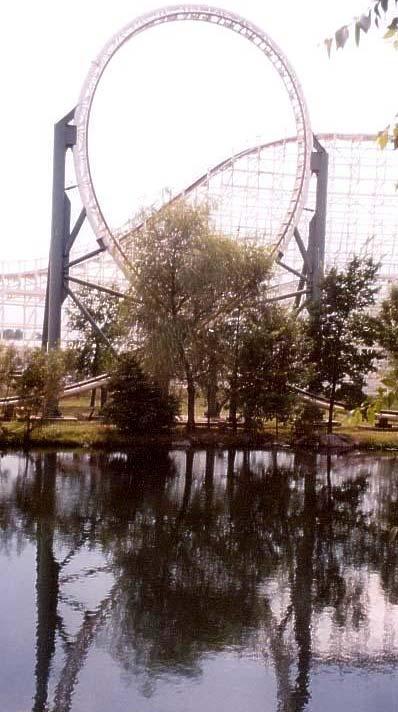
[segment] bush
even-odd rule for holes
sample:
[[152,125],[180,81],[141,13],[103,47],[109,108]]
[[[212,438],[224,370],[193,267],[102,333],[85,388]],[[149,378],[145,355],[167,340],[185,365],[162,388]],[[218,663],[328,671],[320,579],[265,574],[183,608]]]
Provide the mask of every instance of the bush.
[[122,432],[129,435],[152,432],[170,428],[174,422],[179,409],[178,402],[174,397],[164,395],[158,386],[147,377],[133,354],[126,353],[119,356],[114,371],[111,375],[108,391],[109,401],[104,408],[104,415],[107,420],[115,425]]
[[294,433],[296,438],[310,438],[314,436],[319,426],[323,419],[323,412],[321,408],[314,403],[310,402],[300,403],[297,409],[296,416],[294,423]]

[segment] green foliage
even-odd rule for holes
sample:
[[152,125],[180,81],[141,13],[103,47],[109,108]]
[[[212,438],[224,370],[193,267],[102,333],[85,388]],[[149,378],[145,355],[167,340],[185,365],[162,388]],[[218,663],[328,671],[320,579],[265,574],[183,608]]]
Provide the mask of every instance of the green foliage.
[[285,422],[289,417],[297,398],[291,387],[299,382],[302,376],[301,359],[301,332],[299,323],[282,307],[272,304],[264,304],[261,309],[252,312],[246,316],[245,323],[241,326],[237,376],[237,398],[238,410],[244,415],[246,425],[259,420],[276,418]]
[[93,328],[85,316],[75,304],[71,303],[68,310],[69,329],[76,334],[71,346],[75,354],[75,366],[78,376],[89,377],[99,375],[107,371],[114,357],[114,348],[125,334],[125,329],[120,298],[110,294],[102,293],[84,286],[78,291],[78,296],[100,328],[106,338],[110,342],[111,348],[106,342]]
[[344,420],[344,424],[356,427],[362,424],[364,420],[364,416],[363,409],[359,407],[357,407],[352,410]]
[[357,379],[353,382],[347,382],[343,381],[340,386],[336,390],[336,401],[342,402],[350,411],[360,406],[364,401],[366,396],[363,390],[363,386],[364,384],[362,379]]
[[215,233],[210,221],[208,205],[194,205],[182,200],[170,204],[147,218],[140,230],[134,232],[130,238],[134,264],[129,306],[130,322],[137,337],[137,346],[144,366],[160,381],[164,376],[184,378],[188,393],[188,428],[194,427],[194,402],[197,383],[207,369],[218,340],[214,335],[222,332],[225,324],[235,310],[258,294],[265,279],[270,275],[270,259],[262,248],[242,244]]
[[[337,49],[343,48],[354,31],[355,41],[358,47],[362,33],[367,33],[373,24],[379,29],[381,21],[388,22],[387,29],[383,36],[384,39],[392,43],[395,50],[398,50],[398,15],[393,16],[391,13],[392,7],[396,11],[398,0],[374,0],[364,13],[354,19],[353,23],[342,26],[336,31],[334,36],[325,39],[324,41],[329,57],[333,46]],[[376,139],[380,148],[384,149],[390,142],[396,150],[398,147],[398,123],[395,121],[386,126],[383,130],[379,131]]]
[[321,297],[319,303],[312,308],[307,324],[310,347],[307,357],[307,363],[312,371],[310,389],[322,393],[330,399],[329,419],[330,427],[333,415],[333,406],[339,389],[350,388],[352,392],[359,394],[362,390],[366,373],[375,370],[374,362],[380,356],[375,346],[378,331],[377,320],[369,315],[367,311],[374,303],[378,288],[374,282],[379,267],[370,258],[362,259],[354,257],[342,272],[333,267],[322,282],[321,289]]
[[[331,50],[334,45],[338,49],[343,48],[349,39],[350,35],[354,34],[356,44],[359,45],[362,33],[366,35],[373,24],[378,29],[383,18],[389,22],[386,33],[384,35],[384,39],[392,40],[396,41],[398,36],[398,16],[389,17],[389,12],[393,6],[397,6],[397,0],[373,0],[370,6],[366,9],[364,13],[354,19],[352,23],[344,25],[335,32],[334,37],[329,37],[323,41],[330,57]],[[393,46],[398,47],[398,45]]]
[[398,407],[398,375],[396,363],[392,363],[386,374],[381,379],[381,384],[378,389],[378,397],[381,403],[381,408],[392,409]]
[[381,387],[384,407],[390,408],[398,402],[398,288],[393,285],[390,290],[388,298],[383,300],[379,314],[378,329],[378,341],[386,353],[388,360],[388,367],[387,372],[381,381],[382,385]]
[[109,387],[109,393],[110,399],[104,409],[104,416],[111,422],[116,425],[119,430],[127,435],[154,432],[169,428],[173,423],[178,412],[178,405],[175,398],[171,396],[165,396],[157,385],[150,380],[144,373],[135,356],[131,353],[125,353],[119,356],[112,372]]
[[16,348],[12,345],[5,346],[0,344],[0,393],[2,397],[6,397],[10,395],[10,391],[14,383],[15,377],[15,373],[18,368],[20,361]]
[[398,359],[398,287],[393,285],[390,290],[389,297],[382,302],[380,311],[379,332],[379,340],[380,344],[387,352],[392,359]]
[[26,353],[25,363],[22,373],[16,384],[16,392],[20,399],[20,405],[24,412],[26,425],[26,436],[28,438],[35,422],[32,417],[36,419],[47,415],[56,406],[64,385],[70,359],[69,353],[61,350],[52,350],[47,353],[38,348]]
[[40,411],[45,409],[46,404],[58,396],[62,387],[62,379],[64,375],[64,365],[62,352],[54,350],[48,353],[38,348],[31,351],[27,352],[26,358],[22,374],[18,381],[17,388],[17,392],[25,407],[36,414]]
[[313,402],[305,402],[303,403],[297,403],[295,410],[294,429],[295,436],[299,438],[313,438],[319,424],[323,419],[323,410]]
[[369,424],[373,426],[375,425],[376,421],[376,416],[380,409],[380,402],[374,401],[366,410],[366,419]]

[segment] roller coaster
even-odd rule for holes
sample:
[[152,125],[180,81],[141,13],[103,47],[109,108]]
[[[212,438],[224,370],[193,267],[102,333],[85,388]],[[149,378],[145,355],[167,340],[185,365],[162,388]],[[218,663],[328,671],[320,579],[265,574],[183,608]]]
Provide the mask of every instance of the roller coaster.
[[[373,135],[333,134],[320,134],[316,137],[328,153],[329,165],[325,252],[325,266],[343,267],[352,254],[368,254],[381,263],[379,277],[382,295],[390,283],[398,280],[398,248],[396,214],[396,154],[388,148],[380,152]],[[277,222],[281,209],[277,202],[267,202],[268,196],[279,195],[284,182],[291,177],[291,164],[295,156],[294,139],[285,139],[249,149],[230,157],[193,182],[184,192],[194,201],[207,197],[214,200],[217,206],[214,216],[220,231],[243,238],[264,232],[271,233],[273,223]],[[0,338],[3,343],[14,343],[26,346],[37,346],[41,343],[48,269],[45,257],[39,260],[0,263]],[[70,277],[93,282],[105,287],[114,285],[122,291],[126,288],[127,280],[106,250],[69,268]],[[296,291],[300,278],[275,264],[274,290],[286,293]],[[315,186],[311,180],[307,203],[298,225],[300,233],[305,235],[314,212]],[[288,247],[289,260],[298,273],[301,268],[301,255],[294,240]],[[63,320],[62,340],[65,344],[73,339],[66,315]],[[136,224],[132,221],[117,230],[121,240],[125,240]],[[85,255],[85,245],[71,252],[71,262]]]
[[[0,267],[0,340],[26,345],[42,345],[49,349],[72,338],[61,306],[70,299],[77,304],[89,320],[93,320],[73,290],[73,284],[86,285],[99,291],[123,294],[128,283],[132,258],[128,236],[141,225],[139,218],[115,229],[108,225],[100,208],[92,181],[87,141],[93,99],[99,82],[109,62],[122,45],[139,34],[161,24],[173,22],[207,22],[238,34],[251,43],[269,60],[282,81],[291,103],[296,124],[295,137],[257,145],[228,157],[171,199],[206,200],[214,206],[212,217],[219,231],[238,240],[254,240],[268,246],[275,260],[271,299],[284,299],[298,311],[315,298],[324,266],[343,265],[352,254],[371,255],[381,263],[380,280],[383,288],[398,275],[395,183],[397,170],[390,151],[378,152],[373,135],[322,134],[313,137],[303,94],[294,72],[284,54],[264,32],[251,23],[225,10],[203,6],[184,5],[158,10],[135,20],[112,37],[93,64],[85,82],[77,107],[59,121],[55,128],[52,234],[48,269],[44,262]],[[50,631],[48,609],[56,612],[58,603],[53,595],[48,608],[48,575],[57,584],[54,588],[58,596],[58,577],[62,568],[75,554],[73,549],[60,566],[55,560],[48,529],[38,526],[37,585],[38,601],[37,652],[35,709],[46,707],[48,678],[54,652],[55,629]],[[73,642],[67,642],[63,667],[55,691],[56,710],[70,710],[73,692],[93,638],[114,598],[114,587],[95,612],[87,612]],[[69,196],[72,192],[65,182],[66,153],[71,149],[74,153],[76,175],[82,205],[76,211]],[[63,397],[79,394],[106,385],[109,376],[103,375],[64,386]],[[327,400],[299,390],[299,396],[324,408],[330,407]],[[87,217],[97,244],[82,246]],[[48,460],[47,480],[54,482],[55,460]],[[0,405],[18,405],[18,397],[0,399]]]
[[[109,374],[101,374],[101,375],[70,384],[65,384],[60,394],[60,398],[67,398],[93,391],[93,389],[100,388],[108,385],[109,381]],[[327,399],[315,394],[310,393],[306,390],[295,387],[294,390],[297,394],[300,400],[304,402],[309,402],[317,406],[321,409],[327,411],[329,408],[329,402]],[[17,396],[9,396],[0,399],[0,406],[18,406],[22,400]],[[346,409],[343,403],[335,402],[335,410],[338,412],[344,412]]]
[[[284,54],[268,35],[250,22],[228,11],[201,5],[183,5],[163,8],[136,19],[111,38],[90,68],[76,108],[56,124],[54,138],[53,214],[50,252],[48,268],[42,260],[30,265],[0,265],[0,338],[5,341],[49,348],[72,339],[62,307],[65,302],[75,301],[94,328],[98,328],[72,288],[76,285],[85,285],[103,292],[123,294],[128,284],[132,260],[130,235],[141,228],[141,219],[132,217],[123,227],[111,228],[105,219],[94,188],[88,148],[88,139],[93,100],[105,69],[120,48],[139,34],[165,23],[198,22],[210,23],[236,33],[259,49],[279,75],[290,102],[296,125],[296,136],[253,146],[228,157],[167,200],[207,201],[212,207],[212,218],[217,230],[240,241],[250,240],[267,246],[274,259],[274,267],[270,300],[284,299],[299,312],[314,298],[325,266],[343,266],[353,254],[370,255],[381,264],[379,276],[382,294],[398,275],[396,209],[396,162],[391,149],[379,150],[373,135],[321,134],[313,137],[304,95],[294,71]],[[80,201],[65,181],[66,156],[72,150]],[[91,380],[66,387],[65,394],[82,392],[95,386]],[[161,201],[154,207],[160,209],[165,203]]]

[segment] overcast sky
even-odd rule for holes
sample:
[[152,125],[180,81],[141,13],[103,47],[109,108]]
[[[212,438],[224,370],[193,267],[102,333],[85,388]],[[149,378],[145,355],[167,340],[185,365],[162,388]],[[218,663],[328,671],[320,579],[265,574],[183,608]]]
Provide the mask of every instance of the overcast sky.
[[[93,107],[91,157],[98,194],[110,223],[117,226],[163,187],[183,185],[227,155],[258,139],[269,140],[291,134],[294,127],[288,102],[276,78],[260,54],[243,39],[219,28],[193,27],[183,23],[156,29],[129,43],[110,64]],[[0,260],[46,257],[50,238],[53,124],[75,105],[90,64],[112,34],[135,17],[162,4],[151,0],[114,0],[107,2],[88,0],[36,0],[1,4],[1,36],[0,47],[2,72],[1,157],[2,234]],[[224,0],[217,3],[250,19],[266,31],[280,46],[296,70],[306,97],[314,132],[373,132],[386,125],[397,109],[395,82],[397,55],[377,31],[372,31],[357,50],[352,42],[329,60],[321,41],[366,8],[367,0]]]

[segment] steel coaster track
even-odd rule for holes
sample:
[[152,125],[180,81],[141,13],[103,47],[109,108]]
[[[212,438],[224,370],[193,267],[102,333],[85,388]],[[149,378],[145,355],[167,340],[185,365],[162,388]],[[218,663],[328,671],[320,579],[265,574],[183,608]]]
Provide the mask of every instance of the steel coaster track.
[[[109,383],[110,377],[107,373],[98,376],[73,383],[65,385],[60,395],[60,398],[65,398],[80,394],[101,387],[105,386]],[[309,392],[303,389],[296,387],[292,387],[292,390],[297,393],[300,400],[305,403],[309,402],[320,407],[322,410],[329,410],[329,401],[323,397]],[[0,406],[13,405],[17,406],[23,400],[17,396],[8,396],[10,397],[0,398]],[[335,402],[335,410],[339,412],[344,412],[348,409],[342,402]]]
[[[398,272],[398,254],[394,247],[396,230],[393,218],[393,203],[397,202],[394,187],[395,170],[392,151],[378,151],[372,134],[357,135],[338,133],[325,133],[317,136],[330,155],[330,183],[328,207],[328,242],[326,248],[326,261],[328,266],[335,263],[342,266],[351,252],[360,252],[368,243],[368,248],[383,265],[378,279],[385,294],[390,280],[395,280]],[[13,263],[10,270],[6,264],[0,276],[0,316],[3,320],[0,325],[0,329],[21,328],[26,334],[40,327],[34,312],[44,308],[45,279],[47,275],[47,268],[40,265],[15,270]],[[205,174],[193,181],[185,190],[173,197],[171,202],[185,196],[195,195],[196,190],[213,190],[211,180],[220,181],[224,171],[231,172],[241,160],[245,161],[252,156],[265,154],[285,144],[294,144],[297,138],[291,137],[246,149],[222,161]],[[116,266],[110,255],[104,252],[102,257],[93,257],[84,264],[84,271],[80,265],[70,270],[72,274],[87,280],[91,269],[104,269],[100,265],[103,259],[106,270],[112,264]],[[140,229],[141,224],[132,224],[119,229],[117,238],[123,246],[132,232]],[[5,311],[10,306],[24,310],[23,318],[18,313],[11,321],[5,318]],[[357,210],[354,231],[347,236],[349,228],[345,214]],[[340,194],[342,182],[346,175],[351,176],[348,196]],[[385,194],[389,211],[381,223],[380,202]],[[359,182],[365,186],[358,191],[356,186],[360,178],[367,177],[371,173],[375,178],[370,188],[366,179]],[[297,257],[289,245],[288,251],[292,266],[296,266]],[[364,203],[366,199],[369,204],[369,224],[367,227]],[[377,244],[369,243],[368,235],[375,235],[378,240]],[[103,278],[96,275],[94,281],[102,285]],[[303,221],[307,220],[310,213],[303,213]],[[352,166],[354,159],[362,168]],[[360,171],[357,183],[353,182],[356,174]],[[382,179],[385,192],[379,185]],[[381,250],[388,253],[388,260]],[[391,182],[392,188],[386,192]],[[120,279],[116,273],[114,280]]]
[[311,175],[311,158],[313,139],[306,102],[300,84],[294,71],[283,52],[265,32],[252,23],[236,14],[224,9],[203,5],[179,5],[162,8],[144,15],[134,20],[123,28],[110,39],[93,63],[83,86],[74,117],[77,131],[77,138],[74,150],[75,169],[81,198],[89,221],[96,236],[106,247],[127,278],[131,275],[132,265],[120,241],[110,228],[100,207],[93,183],[88,149],[89,125],[93,102],[99,82],[110,60],[125,43],[142,32],[165,23],[184,21],[197,21],[211,23],[235,32],[255,45],[271,63],[283,82],[295,117],[297,136],[297,162],[294,185],[286,213],[275,236],[272,252],[275,257],[287,246],[305,204]]

